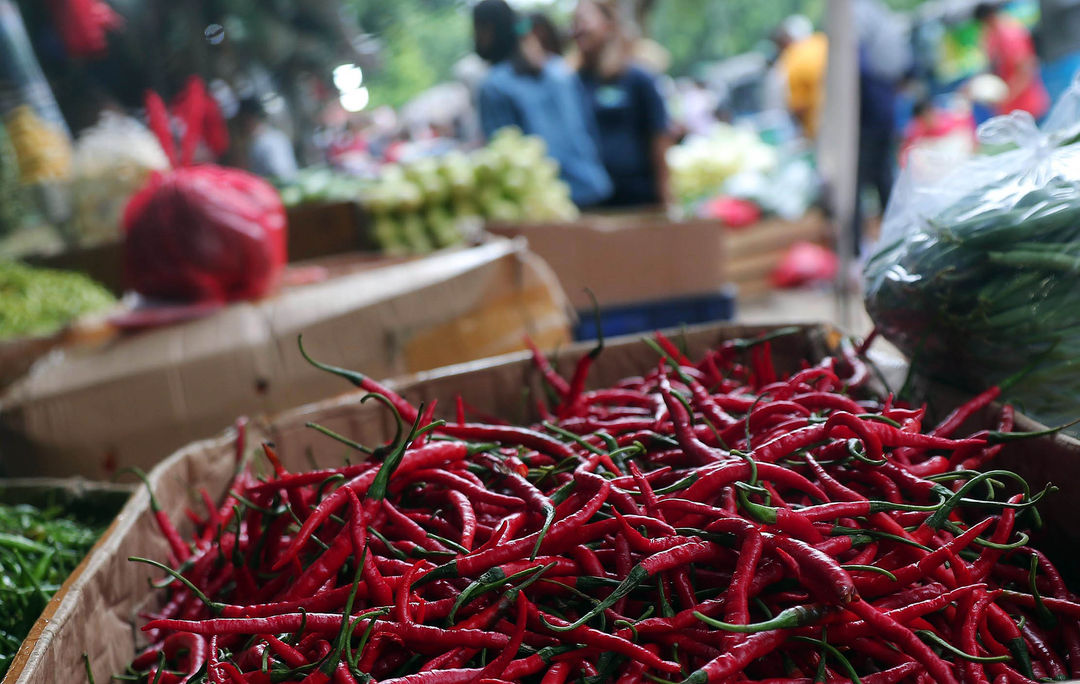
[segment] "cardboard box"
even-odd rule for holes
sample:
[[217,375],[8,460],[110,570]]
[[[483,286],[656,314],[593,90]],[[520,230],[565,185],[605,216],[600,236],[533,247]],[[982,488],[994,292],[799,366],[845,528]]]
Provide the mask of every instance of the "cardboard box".
[[327,362],[364,369],[375,377],[390,377],[521,349],[526,332],[543,346],[555,346],[570,339],[565,299],[552,273],[520,242],[498,239],[480,247],[445,251],[422,259],[361,271],[286,292],[261,302],[235,304],[207,318],[116,340],[99,350],[66,350],[44,360],[0,397],[0,462],[10,475],[81,475],[102,480],[127,465],[148,468],[193,437],[215,434],[237,415],[275,412],[345,390],[337,382],[305,363],[296,352],[297,336],[302,333],[310,353]]
[[288,253],[290,262],[305,260],[354,251],[360,249],[375,250],[368,233],[369,217],[358,202],[330,202],[326,203],[306,203],[287,208],[288,227]]
[[94,551],[103,544],[117,524],[117,515],[130,497],[134,488],[130,485],[92,482],[78,479],[29,478],[0,480],[0,503],[7,505],[29,504],[43,509],[59,507],[65,516],[96,526],[108,525],[105,530],[72,573],[51,598],[23,641],[19,651],[12,663],[9,673],[21,669],[26,654],[32,651],[44,629],[65,598],[70,587],[81,574]]
[[659,213],[586,214],[577,222],[549,224],[489,224],[487,230],[497,235],[526,237],[532,250],[546,260],[558,276],[573,306],[583,312],[593,306],[584,289],[593,290],[601,307],[716,293],[729,283],[737,285],[740,298],[762,295],[772,289],[769,276],[793,243],[803,240],[827,244],[830,226],[822,213],[816,210],[793,222],[771,217],[745,228],[729,229],[717,220],[697,219],[674,221]]
[[800,219],[789,221],[773,217],[767,218],[754,225],[741,229],[727,231],[728,272],[731,283],[738,287],[740,299],[748,299],[767,294],[773,290],[771,275],[791,246],[800,241],[808,241],[828,246],[831,242],[829,222],[819,210],[813,210]]
[[[32,646],[27,645],[4,684],[36,684],[83,681],[82,653],[87,652],[98,682],[123,669],[134,654],[139,633],[134,629],[136,612],[147,608],[147,579],[156,575],[145,566],[125,560],[130,555],[162,559],[169,553],[150,512],[147,492],[141,489],[129,500],[110,534],[69,582],[68,592]],[[308,452],[319,466],[340,465],[343,447],[303,426],[313,420],[353,439],[369,443],[389,439],[394,432],[386,411],[354,394],[293,410],[249,431],[248,444],[255,449],[261,439],[272,438],[287,469],[308,468]],[[515,354],[420,374],[391,384],[412,402],[437,398],[447,413],[452,412],[453,398],[458,393],[477,408],[517,420],[532,418],[530,402],[521,401],[523,387],[539,388],[539,378],[526,354]],[[1080,442],[1042,437],[1035,441],[1007,445],[999,463],[1017,470],[1038,488],[1050,478],[1065,489],[1039,506],[1049,524],[1039,543],[1065,568],[1076,570],[1075,544],[1080,541],[1080,532],[1072,524],[1072,503],[1080,493]],[[169,517],[186,524],[182,511],[190,504],[189,493],[204,485],[214,498],[223,495],[233,471],[234,434],[229,431],[219,438],[190,445],[168,458],[150,473],[151,485]],[[635,338],[612,340],[593,368],[590,385],[603,385],[653,367],[656,355]],[[796,370],[800,358],[818,358],[838,343],[840,334],[829,326],[801,326],[800,334],[779,338],[772,343],[781,369]],[[752,336],[777,326],[724,326],[693,328],[685,335],[691,357],[723,339]],[[564,373],[589,345],[575,345],[559,356],[559,370]],[[990,409],[972,420],[986,426],[995,419]],[[1032,423],[1020,416],[1016,429],[1032,429]]]
[[557,275],[573,306],[579,311],[591,309],[592,303],[585,290],[591,288],[601,307],[719,292],[728,279],[725,269],[725,239],[723,227],[717,221],[696,220],[674,222],[659,214],[620,214],[616,215],[586,215],[576,222],[548,224],[495,224],[487,226],[488,231],[498,235],[526,238],[531,249],[543,258]]

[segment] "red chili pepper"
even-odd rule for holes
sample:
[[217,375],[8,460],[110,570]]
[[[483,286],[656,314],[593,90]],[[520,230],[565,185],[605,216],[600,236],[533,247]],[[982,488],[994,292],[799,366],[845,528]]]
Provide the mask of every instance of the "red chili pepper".
[[546,626],[550,632],[553,626],[559,628],[559,632],[564,632],[571,643],[579,643],[605,651],[610,651],[643,662],[650,667],[665,672],[677,672],[681,669],[678,664],[663,660],[653,653],[623,638],[580,625],[572,627],[570,623],[539,611],[526,600],[529,607],[530,617],[535,619],[535,626]]
[[[511,560],[516,556],[520,557],[523,551],[533,547],[539,538],[539,531],[509,543],[456,559],[429,572],[418,581],[430,581],[446,577],[470,576]],[[553,545],[562,539],[570,536],[600,509],[610,491],[610,485],[605,479],[593,499],[577,512],[553,524],[541,546],[541,550],[547,545]]]
[[690,415],[680,400],[676,399],[672,393],[671,387],[666,377],[661,375],[659,386],[666,406],[672,418],[677,438],[680,446],[684,452],[697,462],[703,464],[717,462],[727,457],[724,452],[710,448],[700,441],[693,432]]
[[467,423],[463,425],[445,425],[439,428],[437,432],[461,439],[488,442],[492,441],[514,445],[520,445],[562,459],[574,457],[574,452],[565,444],[539,432],[526,428]]
[[[369,469],[345,483],[322,501],[305,521],[300,530],[272,569],[279,570],[292,560],[309,540],[312,533],[348,500],[350,491],[357,495],[365,493],[375,479],[377,473],[376,469]],[[462,459],[468,455],[469,446],[461,442],[437,442],[415,450],[406,452],[396,470],[399,477],[411,471]]]
[[740,672],[753,661],[783,644],[788,635],[784,630],[774,630],[748,635],[745,640],[735,644],[725,653],[710,661],[683,680],[683,684],[702,684],[728,681],[730,677]]
[[938,437],[949,437],[977,411],[987,406],[1000,396],[1000,387],[993,386],[963,404],[950,413],[938,426],[931,430],[929,434]]
[[570,386],[567,381],[557,374],[551,366],[548,360],[538,348],[530,337],[526,336],[525,341],[531,352],[534,364],[541,373],[548,385],[553,389],[560,399],[564,400],[570,392]]
[[858,600],[848,604],[848,609],[863,619],[881,635],[897,643],[920,662],[937,682],[956,684],[957,680],[948,665],[925,644],[909,629],[884,613],[879,611],[866,601]]
[[[758,341],[731,343],[694,366],[667,342],[673,365],[590,392],[582,390],[590,359],[582,360],[544,431],[489,423],[439,427],[441,442],[385,445],[370,462],[321,471],[288,473],[272,448],[265,450],[272,478],[259,482],[247,467],[239,470],[219,507],[205,495],[206,516],[193,515],[195,548],[165,588],[171,594],[145,629],[157,646],[138,656],[138,674],[152,673],[165,640],[180,632],[212,640],[204,669],[210,681],[270,681],[264,659],[284,678],[349,684],[360,671],[376,680],[407,681],[515,682],[550,669],[549,682],[576,676],[632,681],[690,671],[689,682],[747,679],[808,682],[816,669],[839,681],[850,663],[866,682],[949,680],[948,676],[1024,683],[1080,664],[1080,608],[1049,561],[1020,545],[1017,513],[1037,497],[1017,495],[974,525],[971,516],[993,503],[975,499],[971,489],[991,475],[947,475],[951,470],[992,457],[998,448],[985,432],[964,440],[920,432],[923,409],[845,396],[843,383],[861,384],[867,369],[852,351],[777,380],[769,350]],[[923,630],[951,642],[952,655],[937,656],[912,630]],[[175,651],[162,681],[178,681],[191,662],[184,651]],[[1030,619],[1021,631],[1013,617],[1056,615],[1061,628],[1044,631]],[[1033,589],[1027,571],[1000,559],[1033,557],[1037,566]],[[966,663],[961,655],[1011,657],[1009,662]],[[973,563],[959,554],[976,542],[985,545]],[[386,391],[390,401],[416,422],[403,399]],[[752,372],[734,358],[747,348]],[[463,437],[500,443],[468,446]],[[282,668],[312,668],[284,676]]]
[[186,544],[168,516],[162,509],[155,495],[151,484],[147,475],[136,467],[130,470],[144,482],[150,501],[150,506],[160,531],[168,544],[173,555],[181,564],[191,557],[191,548]]

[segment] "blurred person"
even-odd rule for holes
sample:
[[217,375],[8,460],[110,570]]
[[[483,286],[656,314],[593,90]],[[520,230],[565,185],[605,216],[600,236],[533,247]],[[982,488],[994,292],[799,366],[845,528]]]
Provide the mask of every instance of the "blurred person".
[[614,183],[614,192],[607,204],[613,206],[628,206],[671,202],[666,153],[671,144],[668,113],[654,77],[638,65],[631,63],[629,43],[624,39],[616,6],[612,1],[582,0],[574,11],[573,34],[580,58],[579,74],[597,122],[596,137],[604,164]]
[[894,180],[894,155],[896,132],[895,116],[899,84],[912,62],[908,39],[901,25],[889,10],[878,0],[858,0],[853,7],[857,38],[859,90],[859,129],[857,171],[857,185],[854,245],[856,256],[861,252],[862,225],[866,215],[863,193],[868,188],[875,193],[882,213],[888,203]]
[[548,16],[541,12],[533,12],[527,17],[531,23],[533,32],[536,36],[547,55],[554,57],[563,55],[565,48],[565,39],[562,32]]
[[546,143],[549,155],[559,163],[561,177],[570,186],[572,200],[579,206],[597,205],[611,195],[611,181],[602,164],[594,137],[589,130],[593,125],[580,82],[559,58],[553,58],[545,49],[540,37],[528,19],[522,20],[504,0],[485,0],[474,7],[474,28],[477,54],[493,65],[480,86],[478,97],[481,125],[486,138],[505,126],[516,126],[526,134],[539,136]]
[[237,112],[237,122],[242,136],[247,142],[247,167],[251,172],[264,177],[273,178],[287,181],[295,179],[299,170],[292,142],[288,135],[271,124],[262,103],[256,98],[244,98],[240,103]]
[[1028,111],[1037,121],[1046,114],[1050,105],[1050,99],[1041,77],[1038,60],[1030,32],[1018,21],[999,10],[997,3],[983,2],[975,7],[974,17],[981,27],[983,48],[990,63],[992,72],[1004,81],[1008,88],[1008,94],[996,108],[996,114],[1006,114],[1014,110]]
[[805,137],[812,139],[816,138],[821,112],[823,108],[828,51],[828,40],[824,33],[814,31],[810,20],[800,15],[794,15],[784,20],[771,36],[778,52],[776,64],[779,76],[785,85],[786,101],[789,110],[801,126]]
[[332,140],[327,148],[327,157],[330,164],[337,168],[348,171],[362,168],[367,165],[369,158],[369,144],[366,133],[367,124],[362,116],[354,115],[348,118],[342,131]]

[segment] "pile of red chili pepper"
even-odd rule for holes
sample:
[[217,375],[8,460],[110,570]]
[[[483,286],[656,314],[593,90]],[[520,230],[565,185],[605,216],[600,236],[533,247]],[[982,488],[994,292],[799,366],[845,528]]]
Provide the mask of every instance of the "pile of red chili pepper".
[[604,389],[585,390],[588,370],[601,347],[581,359],[570,381],[557,375],[539,351],[533,355],[554,400],[537,401],[544,420],[530,427],[468,421],[460,399],[456,419],[433,420],[435,404],[415,407],[389,389],[357,373],[312,362],[351,381],[400,417],[398,437],[373,449],[319,427],[328,437],[353,446],[363,460],[334,469],[288,473],[268,444],[255,464],[241,467],[222,504],[207,499],[191,538],[184,538],[160,511],[157,519],[171,547],[170,566],[159,564],[169,597],[142,628],[152,643],[133,660],[127,678],[150,682],[391,682],[397,683],[596,682],[1024,682],[1080,676],[1080,602],[1045,555],[1030,546],[1024,529],[1040,524],[1034,505],[1042,496],[1009,470],[982,470],[1011,434],[1012,411],[1002,410],[999,429],[957,438],[960,424],[997,398],[993,390],[977,397],[935,426],[923,426],[924,410],[863,395],[869,368],[851,348],[788,375],[774,370],[769,338],[729,341],[693,362],[670,339],[656,335],[657,366]]

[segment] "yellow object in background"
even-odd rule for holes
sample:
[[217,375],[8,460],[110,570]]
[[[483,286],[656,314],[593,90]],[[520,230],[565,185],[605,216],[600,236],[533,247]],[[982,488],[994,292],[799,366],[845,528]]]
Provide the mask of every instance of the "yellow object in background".
[[5,126],[18,160],[21,183],[29,184],[66,179],[70,175],[72,163],[72,147],[70,141],[64,132],[42,118],[29,105],[20,105],[9,112],[5,119]]
[[828,53],[828,40],[824,33],[819,32],[788,46],[779,57],[779,65],[787,81],[788,99],[788,107],[801,124],[807,138],[815,138],[818,129],[820,113],[824,100],[824,92]]

